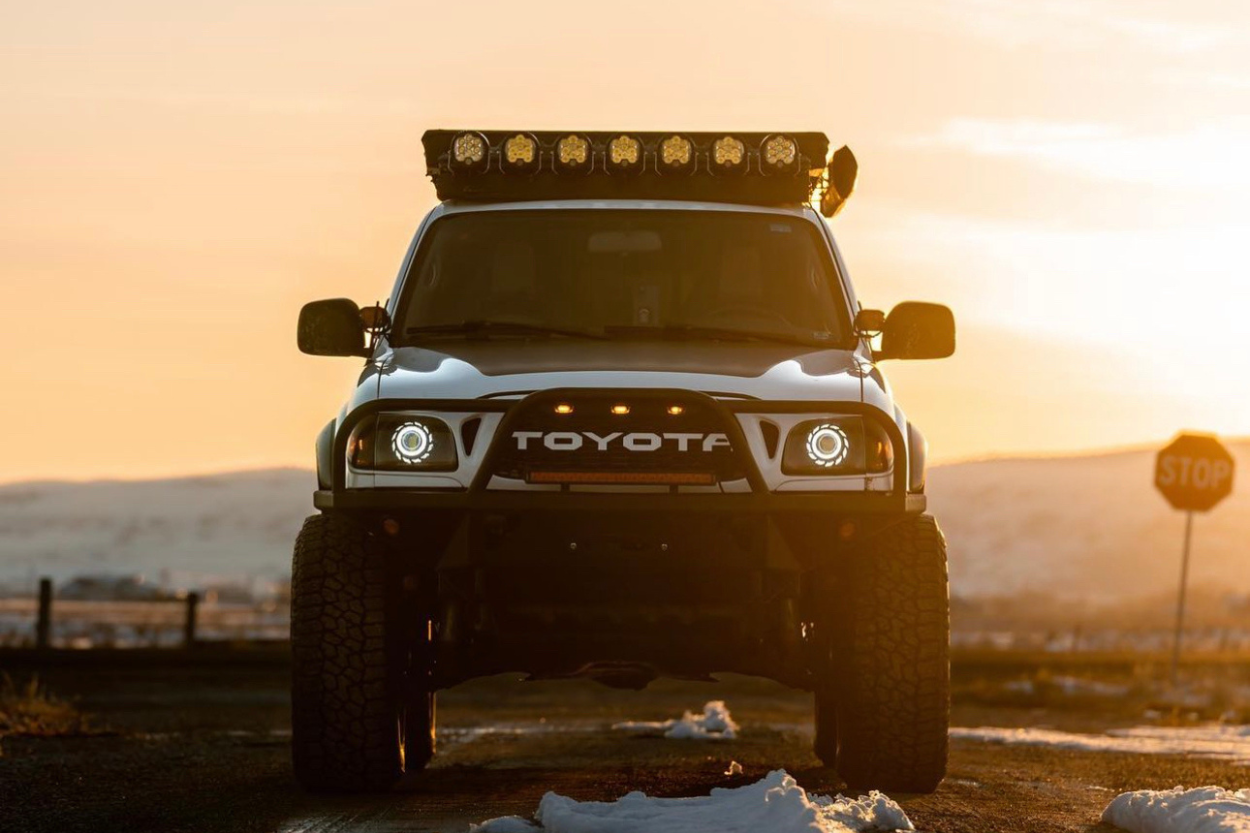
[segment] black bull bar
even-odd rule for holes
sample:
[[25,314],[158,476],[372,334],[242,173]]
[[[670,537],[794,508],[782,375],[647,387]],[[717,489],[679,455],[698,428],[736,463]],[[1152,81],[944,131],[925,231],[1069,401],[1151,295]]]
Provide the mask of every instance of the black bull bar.
[[[730,400],[721,400],[705,393],[681,389],[559,388],[534,392],[518,400],[462,399],[378,399],[360,406],[346,415],[337,429],[332,446],[332,488],[316,491],[313,504],[321,510],[437,509],[498,511],[537,508],[589,511],[600,509],[651,511],[806,512],[834,511],[853,514],[914,513],[925,510],[925,495],[908,493],[908,458],[904,437],[895,422],[881,409],[861,402]],[[531,408],[586,396],[617,396],[630,399],[695,399],[716,413],[744,472],[750,491],[737,493],[595,493],[491,490],[486,487],[495,472],[501,446],[498,440],[508,435],[519,416]],[[888,492],[852,491],[805,492],[773,492],[768,489],[736,415],[740,413],[763,414],[824,414],[855,415],[874,420],[886,433],[894,447],[893,488]],[[347,442],[358,423],[379,413],[398,411],[503,413],[473,481],[466,489],[346,488]]]

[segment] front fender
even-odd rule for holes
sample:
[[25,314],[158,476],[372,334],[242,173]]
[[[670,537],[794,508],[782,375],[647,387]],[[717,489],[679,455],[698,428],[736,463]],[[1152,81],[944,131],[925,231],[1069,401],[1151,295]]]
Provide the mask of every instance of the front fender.
[[908,465],[909,479],[908,492],[913,493],[924,493],[926,481],[927,441],[924,436],[916,426],[909,421],[907,425],[908,441]]
[[315,447],[319,488],[324,489],[332,489],[333,463],[333,446],[337,421],[332,419],[319,433],[316,440]]

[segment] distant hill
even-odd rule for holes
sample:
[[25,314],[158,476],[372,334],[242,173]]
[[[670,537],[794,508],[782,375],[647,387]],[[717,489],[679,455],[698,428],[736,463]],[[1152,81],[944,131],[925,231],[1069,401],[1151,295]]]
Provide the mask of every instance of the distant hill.
[[[936,467],[930,474],[931,509],[939,518],[950,540],[953,590],[963,596],[1010,595],[1021,591],[1107,601],[1166,593],[1176,586],[1184,516],[1171,510],[1151,486],[1154,452],[1143,450],[1060,458],[989,460]],[[0,487],[0,584],[20,585],[42,574],[62,579],[83,572],[141,573],[182,587],[210,578],[282,577],[289,571],[291,544],[303,518],[312,512],[313,473],[304,470],[280,469],[177,479],[130,482],[53,483],[31,482]],[[1192,574],[1195,585],[1250,592],[1250,481],[1213,513],[1196,519]],[[1233,445],[1243,478],[1250,478],[1250,441]]]
[[[1155,450],[1135,450],[1102,454],[1056,458],[989,460],[936,467],[929,477],[930,508],[945,529],[950,544],[952,585],[956,593],[967,596],[1006,594],[1028,591],[1078,598],[1114,600],[1174,591],[1179,577],[1184,515],[1171,509],[1153,486]],[[1250,441],[1230,442],[1243,486],[1212,512],[1195,517],[1190,581],[1197,586],[1243,592],[1250,590]]]
[[82,483],[30,482],[0,487],[0,582],[13,586],[40,574],[60,579],[79,573],[142,573],[150,582],[166,575],[172,584],[183,586],[208,578],[279,577],[289,573],[291,545],[304,517],[313,513],[311,494],[316,487],[315,474],[304,469],[273,469],[196,477],[142,481],[102,481]]

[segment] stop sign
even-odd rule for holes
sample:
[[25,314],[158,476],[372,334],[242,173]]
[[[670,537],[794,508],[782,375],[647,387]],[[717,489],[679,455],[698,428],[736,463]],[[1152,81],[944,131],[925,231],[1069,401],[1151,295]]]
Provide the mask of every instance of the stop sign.
[[1181,434],[1157,454],[1155,474],[1155,485],[1173,507],[1180,510],[1204,512],[1211,509],[1231,493],[1233,484],[1234,461],[1228,450],[1213,435],[1197,434]]

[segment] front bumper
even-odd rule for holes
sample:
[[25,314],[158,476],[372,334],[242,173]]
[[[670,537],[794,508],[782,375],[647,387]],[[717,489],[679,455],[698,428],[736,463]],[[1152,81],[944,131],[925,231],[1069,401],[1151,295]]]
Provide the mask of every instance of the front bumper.
[[925,496],[862,492],[705,494],[466,491],[440,493],[402,489],[349,489],[314,493],[318,509],[355,515],[385,543],[399,575],[418,577],[415,586],[426,589],[419,607],[430,612],[434,620],[439,688],[478,676],[515,671],[541,677],[606,676],[613,685],[641,686],[656,675],[703,679],[718,671],[760,675],[800,688],[809,684],[801,623],[814,619],[812,572],[909,514],[925,511]]
[[800,513],[846,516],[923,513],[927,505],[926,495],[859,492],[683,494],[650,493],[644,494],[613,493],[535,492],[476,490],[441,492],[400,489],[345,489],[341,490],[318,490],[314,495],[314,506],[321,511],[403,512],[413,511],[518,512],[528,511],[611,512],[636,512],[643,514],[674,511],[741,513],[767,515]]

